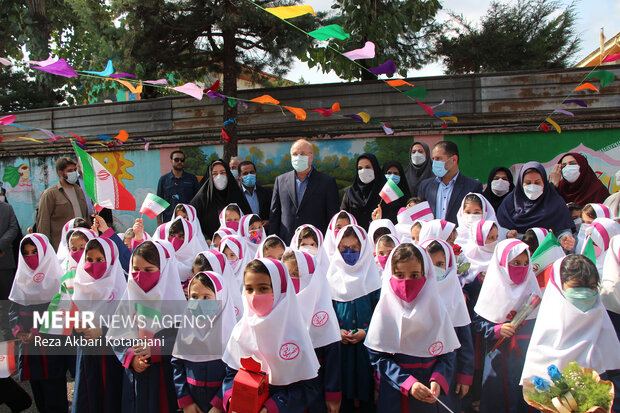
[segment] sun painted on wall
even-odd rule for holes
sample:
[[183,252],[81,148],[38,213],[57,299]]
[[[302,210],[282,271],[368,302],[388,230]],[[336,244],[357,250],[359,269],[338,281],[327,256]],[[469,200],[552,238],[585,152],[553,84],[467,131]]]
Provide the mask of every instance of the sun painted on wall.
[[136,165],[125,157],[126,151],[116,151],[112,152],[98,152],[90,154],[101,163],[119,182],[124,183],[123,180],[133,180],[134,178],[127,170],[127,169]]

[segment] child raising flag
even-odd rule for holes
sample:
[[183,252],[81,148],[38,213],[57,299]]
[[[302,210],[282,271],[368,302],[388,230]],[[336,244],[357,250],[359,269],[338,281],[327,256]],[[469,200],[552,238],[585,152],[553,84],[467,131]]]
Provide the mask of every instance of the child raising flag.
[[141,215],[147,215],[149,218],[154,219],[166,209],[170,204],[163,199],[152,193],[148,193],[143,202],[141,207],[139,211]]
[[388,204],[398,199],[404,195],[403,193],[396,183],[389,178],[386,183],[383,187],[379,194],[383,201]]

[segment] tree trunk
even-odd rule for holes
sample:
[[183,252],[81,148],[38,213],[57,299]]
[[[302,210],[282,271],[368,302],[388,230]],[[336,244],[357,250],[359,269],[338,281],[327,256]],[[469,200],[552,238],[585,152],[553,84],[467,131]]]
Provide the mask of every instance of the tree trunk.
[[[237,91],[237,67],[236,56],[235,27],[227,27],[222,31],[223,35],[223,90],[224,94],[232,97],[236,97]],[[230,142],[224,142],[224,152],[223,157],[226,162],[229,162],[230,158],[237,155],[238,149],[237,126],[235,122],[223,127],[230,138]],[[237,105],[231,107],[226,100],[223,104],[223,122],[230,118],[236,119],[237,115]],[[228,5],[231,3],[227,1],[224,3]]]

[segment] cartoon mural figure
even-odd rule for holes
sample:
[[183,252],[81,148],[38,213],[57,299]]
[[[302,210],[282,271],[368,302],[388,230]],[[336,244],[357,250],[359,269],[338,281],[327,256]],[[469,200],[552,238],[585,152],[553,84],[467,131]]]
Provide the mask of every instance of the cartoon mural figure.
[[103,165],[118,181],[124,185],[127,184],[122,180],[133,180],[134,176],[129,173],[127,169],[134,166],[135,164],[125,157],[127,151],[114,151],[112,152],[99,152],[91,153],[91,155]]
[[22,164],[17,167],[13,166],[7,166],[3,175],[3,181],[11,186],[7,191],[7,194],[12,202],[23,202],[32,204],[36,204],[39,194],[30,178],[30,168],[27,164]]

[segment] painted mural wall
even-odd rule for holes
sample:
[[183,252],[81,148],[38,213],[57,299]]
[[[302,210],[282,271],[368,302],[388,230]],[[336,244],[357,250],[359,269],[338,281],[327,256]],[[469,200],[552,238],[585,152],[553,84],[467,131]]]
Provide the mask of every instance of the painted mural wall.
[[[601,179],[613,192],[619,190],[613,178],[620,165],[620,130],[565,132],[561,135],[549,134],[497,134],[450,136],[459,146],[461,157],[460,165],[464,173],[486,183],[489,171],[500,163],[511,167],[514,172],[522,163],[532,160],[539,160],[549,171],[562,153],[575,150],[585,155]],[[352,182],[356,172],[355,163],[358,155],[365,152],[376,153],[380,163],[394,159],[407,166],[412,138],[405,135],[372,139],[342,139],[314,141],[315,151],[314,167],[335,177],[342,196],[342,190]],[[36,213],[36,204],[41,193],[48,187],[59,182],[54,165],[56,157],[40,157],[36,158],[0,158],[0,176],[10,202],[13,206],[23,231],[34,224]],[[156,150],[100,152],[92,154],[134,195],[138,207],[149,192],[155,193],[159,176],[170,171],[170,155],[172,148]],[[258,171],[258,182],[264,185],[272,185],[277,175],[291,170],[289,150],[292,142],[277,142],[256,144],[240,144],[239,155],[256,163]],[[208,164],[222,155],[223,149],[221,145],[182,148],[186,155],[186,170],[199,176],[204,175]],[[130,227],[139,214],[135,212],[114,211],[115,228],[119,233]],[[145,227],[150,233],[155,230],[156,222],[145,217]],[[428,136],[421,139],[431,146],[443,136]]]

